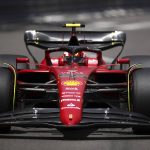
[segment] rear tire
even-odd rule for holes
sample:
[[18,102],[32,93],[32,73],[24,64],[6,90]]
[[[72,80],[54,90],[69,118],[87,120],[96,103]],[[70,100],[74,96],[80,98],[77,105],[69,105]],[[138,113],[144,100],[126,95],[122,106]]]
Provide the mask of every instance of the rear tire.
[[[12,108],[13,99],[14,93],[14,75],[10,69],[8,68],[0,68],[0,113],[5,113],[11,110]],[[3,126],[5,125],[0,125],[0,133],[5,133],[10,131],[11,126],[9,125]]]
[[[150,99],[149,101],[150,95],[150,82],[149,84],[150,78],[150,68],[142,68],[144,69],[139,69],[134,71],[132,75],[132,88],[131,95],[133,110],[135,112],[143,114],[149,117],[150,117]],[[150,128],[148,127],[133,127],[133,132],[136,134],[150,134]]]

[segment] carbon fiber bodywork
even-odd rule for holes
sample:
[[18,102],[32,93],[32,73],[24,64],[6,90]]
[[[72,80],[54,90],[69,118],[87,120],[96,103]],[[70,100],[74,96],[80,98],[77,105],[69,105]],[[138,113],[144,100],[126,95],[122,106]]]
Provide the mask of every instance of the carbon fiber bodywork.
[[142,126],[149,127],[150,125],[150,118],[141,114],[130,112],[124,112],[119,110],[109,109],[104,109],[100,108],[94,109],[83,109],[82,120],[78,125],[74,125],[70,126],[63,125],[59,119],[59,113],[60,113],[59,109],[53,108],[30,108],[32,109],[27,108],[29,109],[23,111],[19,111],[2,114],[0,116],[0,125],[7,125],[25,127],[44,127],[65,128],[77,128],[88,127],[109,128],[119,128],[117,127],[122,128],[133,127]]

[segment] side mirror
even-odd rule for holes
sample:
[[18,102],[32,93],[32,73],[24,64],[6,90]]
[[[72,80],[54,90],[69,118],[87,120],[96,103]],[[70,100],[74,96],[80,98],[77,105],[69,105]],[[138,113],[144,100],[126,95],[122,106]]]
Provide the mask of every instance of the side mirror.
[[128,58],[119,58],[121,59],[117,59],[117,64],[120,64],[120,69],[122,70],[124,65],[128,65],[129,68],[130,64],[130,59]]
[[29,68],[29,58],[25,57],[20,57],[16,58],[16,68],[19,69],[24,69]]
[[129,64],[130,63],[130,59],[128,58],[119,58],[121,59],[117,59],[117,63],[120,64]]

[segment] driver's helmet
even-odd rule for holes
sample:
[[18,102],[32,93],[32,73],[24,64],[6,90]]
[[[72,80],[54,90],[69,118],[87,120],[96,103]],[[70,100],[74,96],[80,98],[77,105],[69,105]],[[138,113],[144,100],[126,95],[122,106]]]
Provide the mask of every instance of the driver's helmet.
[[[79,52],[77,53],[73,56],[80,57],[85,57],[86,55],[86,53],[84,52]],[[66,52],[64,52],[64,57],[70,57],[72,55],[70,53]]]
[[63,57],[67,57],[71,56],[70,53],[66,52],[65,51],[63,55],[65,56]]
[[83,57],[82,54],[82,52],[77,52],[79,53],[75,53],[74,56],[77,57]]
[[64,52],[63,54],[63,58],[65,63],[70,63],[71,61],[71,54],[67,52]]
[[[82,59],[86,56],[86,53],[81,51],[82,52],[75,53],[73,58],[74,60],[74,62],[79,63],[83,60]],[[71,54],[67,52],[64,52],[64,55],[65,61],[69,61],[71,58],[72,60],[71,55]]]

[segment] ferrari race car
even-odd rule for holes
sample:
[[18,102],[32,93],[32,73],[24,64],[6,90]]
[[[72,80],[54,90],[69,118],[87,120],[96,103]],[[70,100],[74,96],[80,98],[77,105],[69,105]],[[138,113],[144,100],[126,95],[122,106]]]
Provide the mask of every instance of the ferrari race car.
[[[92,129],[105,128],[126,128],[131,127],[135,133],[150,133],[150,77],[150,56],[126,56],[122,58],[119,58],[125,44],[126,38],[126,34],[121,31],[104,31],[100,32],[94,31],[77,31],[77,28],[85,27],[84,25],[72,23],[63,25],[72,30],[60,31],[49,31],[29,30],[24,33],[24,38],[27,50],[33,59],[35,67],[31,67],[29,58],[21,55],[12,55],[0,54],[0,61],[1,62],[0,73],[0,133],[10,131],[11,126],[30,127],[48,127],[56,128],[64,133],[70,129],[79,129],[88,128]],[[119,47],[121,49],[111,63],[109,63],[104,59],[103,52],[109,49]],[[39,63],[29,49],[32,46],[39,48],[45,53],[44,59]],[[58,52],[61,55],[57,57],[53,54]]]

